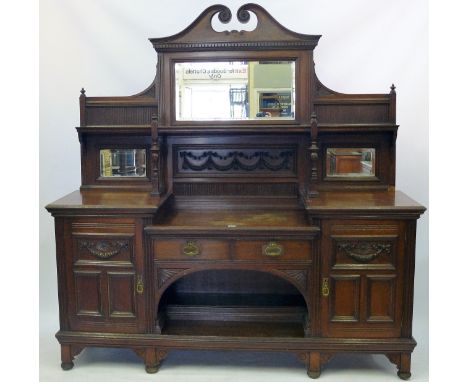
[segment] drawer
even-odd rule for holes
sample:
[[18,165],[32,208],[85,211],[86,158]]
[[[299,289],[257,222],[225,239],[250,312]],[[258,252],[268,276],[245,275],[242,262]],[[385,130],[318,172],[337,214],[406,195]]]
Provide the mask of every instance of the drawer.
[[311,260],[312,254],[311,242],[306,240],[262,240],[235,241],[235,258],[241,260],[258,260],[262,261],[269,260],[280,260],[296,261],[294,260],[306,261]]
[[76,264],[94,264],[117,263],[123,265],[130,265],[134,264],[134,255],[133,246],[134,234],[101,234],[97,233],[91,234],[86,234],[73,234],[73,243],[74,247],[73,256],[73,262]]
[[225,260],[229,259],[229,245],[228,241],[221,240],[199,239],[191,239],[173,239],[155,240],[153,245],[155,260]]
[[399,257],[404,253],[403,246],[403,242],[400,238],[404,235],[402,224],[397,221],[376,221],[370,220],[352,221],[343,220],[327,222],[324,226],[323,254],[329,253],[329,265],[332,270],[349,269],[359,269],[394,270],[398,268]]

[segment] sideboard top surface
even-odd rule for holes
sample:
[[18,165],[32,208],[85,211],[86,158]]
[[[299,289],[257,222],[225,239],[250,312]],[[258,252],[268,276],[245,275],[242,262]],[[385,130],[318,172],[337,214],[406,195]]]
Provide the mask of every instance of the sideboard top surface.
[[77,190],[69,194],[46,206],[47,210],[52,213],[63,211],[86,211],[91,213],[106,210],[106,211],[119,212],[125,211],[127,213],[155,213],[166,198],[151,195],[149,192],[131,191],[98,190]]
[[380,190],[364,192],[330,191],[324,191],[320,193],[318,197],[311,200],[305,200],[305,208],[310,212],[316,213],[337,211],[376,212],[412,212],[417,214],[421,214],[427,209],[402,192],[397,190],[390,189],[388,190]]
[[[168,197],[151,196],[150,192],[103,190],[77,190],[46,206],[47,210],[52,213],[58,213],[68,211],[96,213],[110,211],[125,213],[155,213]],[[327,191],[321,192],[318,197],[311,200],[305,200],[305,209],[310,213],[323,213],[336,211],[347,212],[361,211],[374,212],[389,212],[402,213],[409,212],[420,214],[424,212],[425,208],[402,192],[393,190],[377,190],[367,192]],[[248,226],[260,219],[263,226],[297,226],[306,225],[302,211],[269,211],[259,217],[259,209],[254,212],[232,210],[227,212],[210,210],[210,214],[202,214],[194,210],[175,210],[165,218],[165,224],[177,226],[186,225],[201,225],[214,227],[225,223],[230,219],[239,225]]]

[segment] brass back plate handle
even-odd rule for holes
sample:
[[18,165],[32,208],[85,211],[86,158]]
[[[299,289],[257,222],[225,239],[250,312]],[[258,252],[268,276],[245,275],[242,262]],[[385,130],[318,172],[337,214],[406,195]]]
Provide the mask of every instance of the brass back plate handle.
[[280,256],[284,253],[284,249],[283,246],[275,242],[270,242],[265,245],[262,246],[262,253],[267,256],[273,257]]
[[191,241],[191,240],[185,243],[182,249],[182,251],[183,255],[187,256],[192,257],[199,255],[201,253],[200,249],[198,245],[195,241]]

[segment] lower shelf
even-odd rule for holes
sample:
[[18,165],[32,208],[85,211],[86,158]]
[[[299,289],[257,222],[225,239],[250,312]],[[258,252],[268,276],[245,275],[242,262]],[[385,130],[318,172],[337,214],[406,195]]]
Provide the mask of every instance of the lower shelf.
[[304,338],[304,330],[301,323],[269,322],[248,322],[220,321],[204,320],[200,321],[190,320],[168,320],[165,324],[161,334],[172,335],[209,336],[236,337],[287,337]]

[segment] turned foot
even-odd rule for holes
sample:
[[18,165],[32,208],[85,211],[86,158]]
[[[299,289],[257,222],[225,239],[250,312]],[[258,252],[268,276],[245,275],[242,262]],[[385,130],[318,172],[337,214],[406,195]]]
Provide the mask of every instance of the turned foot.
[[397,375],[398,375],[399,378],[403,380],[407,380],[411,378],[411,374],[410,372],[406,372],[398,371]]
[[145,369],[148,374],[153,374],[158,372],[159,368],[159,364],[152,366],[147,365],[146,364]]
[[70,370],[74,367],[74,363],[72,362],[62,362],[61,364],[61,368],[65,371]]
[[74,356],[74,350],[77,351],[75,350],[77,349],[73,349],[72,345],[61,345],[61,368],[66,371],[67,370],[71,370],[74,366],[73,362]]
[[162,361],[165,357],[166,355],[166,351],[161,349],[149,348],[148,348],[144,350],[145,368],[146,372],[150,374],[153,374],[158,372],[160,365]]
[[319,378],[321,373],[321,357],[320,353],[316,352],[310,352],[308,356],[308,369],[307,373],[310,378],[315,379]]
[[411,353],[401,353],[400,360],[398,367],[398,373],[397,373],[400,379],[404,380],[408,380],[411,376],[411,371],[410,373],[411,367]]
[[314,371],[308,370],[308,372],[307,373],[310,378],[315,379],[319,378],[321,374],[321,371]]

